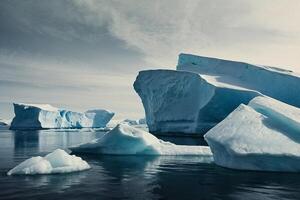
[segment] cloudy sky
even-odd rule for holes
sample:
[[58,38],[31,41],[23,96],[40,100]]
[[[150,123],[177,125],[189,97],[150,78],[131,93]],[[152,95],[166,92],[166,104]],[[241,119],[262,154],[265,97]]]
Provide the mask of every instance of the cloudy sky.
[[105,108],[116,112],[120,118],[136,118],[143,117],[143,108],[139,98],[132,88],[132,84],[139,70],[154,68],[175,68],[178,54],[182,52],[229,59],[246,61],[259,64],[272,65],[300,72],[300,0],[210,0],[153,0],[149,1],[133,0],[53,0],[49,1],[31,0],[22,1],[18,0],[0,0],[0,118],[11,118],[13,114],[10,106],[12,102],[47,103],[60,107],[81,111],[91,108]]

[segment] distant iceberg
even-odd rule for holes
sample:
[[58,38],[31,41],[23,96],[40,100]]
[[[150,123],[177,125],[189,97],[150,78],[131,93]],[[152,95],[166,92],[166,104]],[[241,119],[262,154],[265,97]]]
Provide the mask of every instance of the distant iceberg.
[[233,110],[242,103],[246,104],[253,98],[261,95],[259,92],[235,86],[217,84],[214,82],[199,74],[189,72],[170,70],[148,70],[140,72],[134,84],[134,88],[141,98],[145,110],[149,131],[155,133],[191,133],[203,135],[207,131],[222,120]]
[[131,119],[126,119],[120,122],[123,123],[133,126],[132,125],[134,126],[137,125],[141,125],[146,124],[146,119],[144,118],[142,118],[137,120]]
[[50,153],[44,157],[40,157],[40,156],[30,158],[24,161],[12,169],[6,174],[8,175],[23,174],[27,175],[42,174],[65,173],[67,173],[86,170],[91,168],[90,167],[88,163],[80,158],[74,155],[70,155],[63,150],[59,149],[58,149]]
[[300,107],[300,89],[298,86],[300,83],[300,76],[289,71],[277,68],[219,59],[185,54],[180,54],[178,63],[177,70],[152,70],[140,71],[134,83],[134,88],[140,97],[144,107],[149,131],[155,133],[190,133],[202,135],[225,118],[230,113],[242,103],[246,104],[255,97],[266,95],[297,107]]
[[112,130],[106,134],[102,137],[91,142],[86,144],[71,148],[72,152],[76,153],[99,154],[127,155],[193,155],[204,156],[212,160],[212,154],[209,147],[205,146],[196,146],[176,145],[172,143],[160,140],[151,134],[145,131],[121,123]]
[[222,166],[235,169],[274,171],[300,171],[300,109],[289,105],[268,97],[256,97],[247,105],[241,105],[237,108],[225,119],[203,136],[212,150],[215,163]]
[[105,127],[112,117],[113,117],[114,113],[109,111],[100,109],[94,110],[90,110],[83,113],[75,112],[66,110],[62,110],[47,104],[20,104],[14,103],[14,108],[15,116],[12,121],[10,129],[21,129],[28,128],[32,129],[49,128],[101,128]]

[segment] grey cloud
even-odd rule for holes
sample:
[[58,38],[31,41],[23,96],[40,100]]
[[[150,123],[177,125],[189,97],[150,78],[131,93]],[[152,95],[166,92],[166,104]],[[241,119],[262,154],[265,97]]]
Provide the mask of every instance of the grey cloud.
[[251,1],[229,0],[225,2],[221,0],[210,1],[202,0],[163,0],[142,1],[136,0],[117,1],[95,0],[53,0],[49,1],[31,0],[22,1],[16,0],[1,0],[0,5],[0,92],[2,96],[0,102],[24,101],[29,102],[52,103],[56,105],[73,106],[79,109],[84,109],[91,106],[105,107],[114,110],[124,116],[143,116],[143,111],[139,99],[132,89],[132,83],[138,71],[142,69],[155,68],[175,68],[177,55],[182,52],[206,55],[269,65],[290,66],[285,68],[299,71],[300,31],[298,23],[300,19],[300,4],[298,0],[255,0]]

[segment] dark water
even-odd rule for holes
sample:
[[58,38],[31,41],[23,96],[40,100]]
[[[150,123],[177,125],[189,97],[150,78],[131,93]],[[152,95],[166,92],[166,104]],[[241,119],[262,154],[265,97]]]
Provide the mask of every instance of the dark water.
[[[51,200],[70,199],[181,199],[286,199],[300,199],[300,174],[290,173],[272,173],[237,171],[222,168],[212,164],[201,163],[201,158],[193,156],[180,157],[122,156],[81,156],[91,165],[92,169],[77,173],[54,175],[16,176],[5,176],[8,170],[29,157],[39,155],[44,155],[57,148],[66,148],[80,143],[89,141],[104,133],[98,132],[80,131],[55,131],[51,130],[35,131],[18,131],[0,130],[0,199],[47,199]],[[199,138],[193,139],[171,138],[164,137],[165,140],[185,144],[204,144]]]

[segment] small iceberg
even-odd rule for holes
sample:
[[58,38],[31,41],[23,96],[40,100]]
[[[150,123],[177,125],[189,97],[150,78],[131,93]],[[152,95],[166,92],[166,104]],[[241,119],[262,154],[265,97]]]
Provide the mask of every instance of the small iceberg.
[[212,154],[210,148],[206,146],[196,146],[178,145],[168,142],[163,141],[157,138],[150,133],[137,128],[132,127],[126,124],[120,123],[112,130],[100,138],[96,139],[89,143],[83,144],[79,146],[71,148],[72,152],[77,153],[102,154],[125,155],[197,155],[211,157],[212,159]]
[[144,118],[140,118],[142,119],[133,120],[135,119],[126,119],[122,121],[121,122],[121,123],[130,125],[130,126],[145,125],[146,125],[146,119]]
[[67,173],[86,170],[90,168],[89,164],[85,161],[81,159],[81,158],[74,155],[70,155],[66,152],[65,151],[60,149],[56,149],[56,150],[51,153],[50,153],[44,157],[39,156],[30,158],[24,161],[9,171],[7,174],[8,175],[22,174],[26,175],[43,174],[66,173]]

